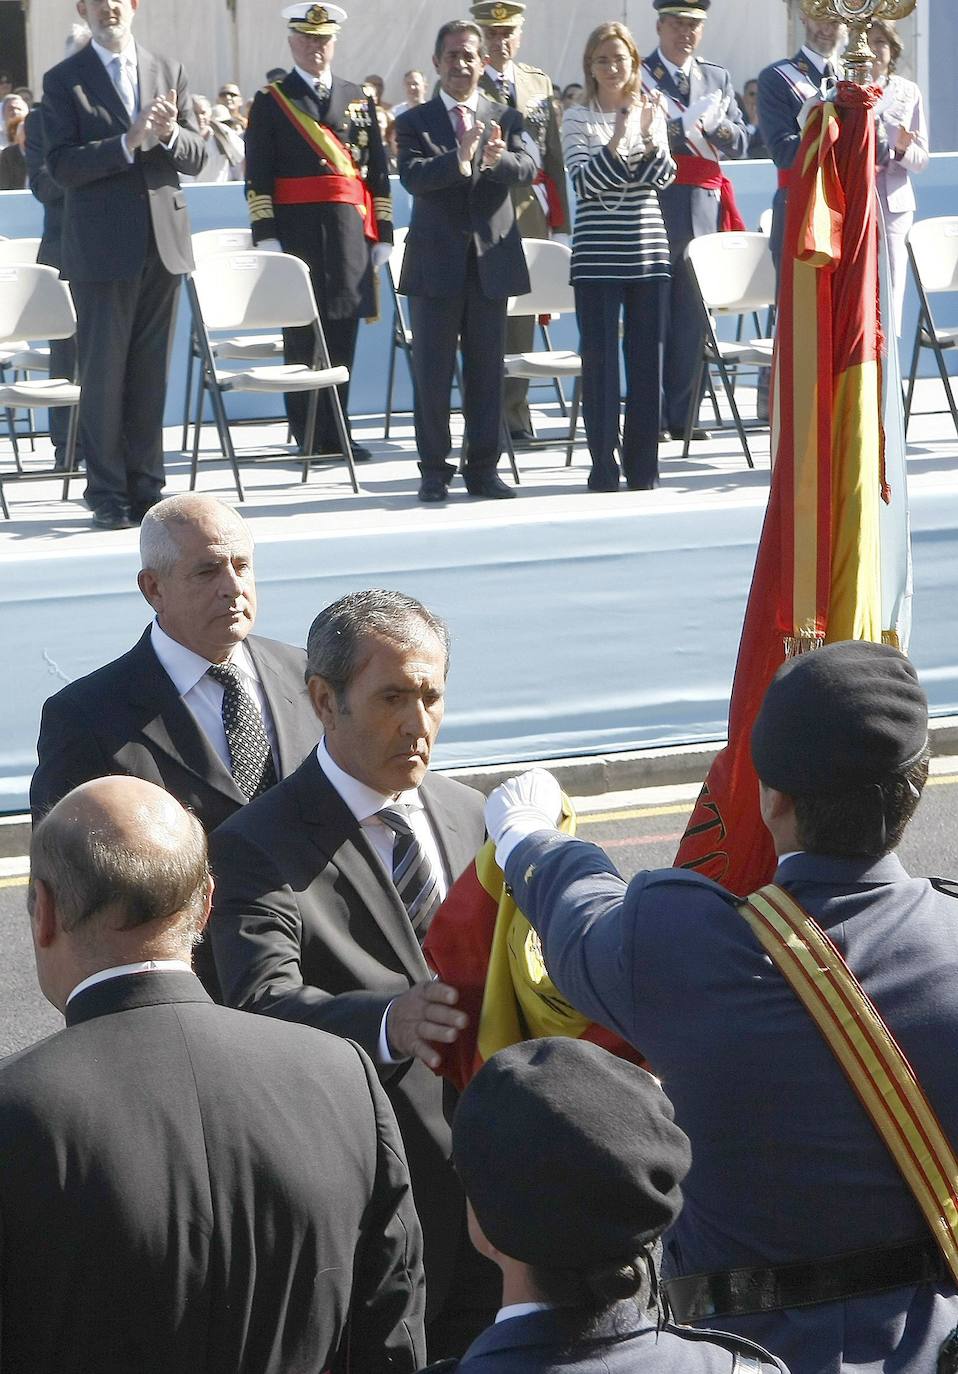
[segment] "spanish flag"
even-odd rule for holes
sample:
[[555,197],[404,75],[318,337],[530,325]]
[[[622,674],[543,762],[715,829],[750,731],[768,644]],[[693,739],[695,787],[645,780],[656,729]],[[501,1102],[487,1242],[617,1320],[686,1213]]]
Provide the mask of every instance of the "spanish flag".
[[879,214],[875,189],[875,130],[872,112],[879,91],[842,81],[835,102],[822,103],[810,114],[792,172],[781,268],[772,393],[772,475],[769,502],[748,601],[730,701],[729,742],[712,765],[677,853],[675,865],[696,869],[742,895],[767,883],[775,868],[774,849],[759,814],[758,781],[750,757],[750,731],[769,682],[786,657],[835,641],[858,639],[899,643],[898,617],[906,599],[893,588],[900,570],[883,568],[882,540],[889,523],[881,513],[883,504],[896,503],[895,518],[907,525],[906,492],[891,489],[885,470],[882,361],[884,347],[879,288]]
[[[503,1048],[526,1039],[560,1035],[589,1040],[644,1067],[648,1067],[638,1052],[615,1034],[587,1020],[563,998],[547,975],[538,935],[516,905],[496,863],[494,842],[487,840],[474,861],[457,880],[433,918],[423,947],[427,960],[441,979],[459,990],[459,1007],[469,1014],[469,1025],[452,1046],[439,1047],[443,1060],[439,1072],[461,1090],[487,1059]],[[561,827],[565,833],[575,833],[575,817],[567,802]]]

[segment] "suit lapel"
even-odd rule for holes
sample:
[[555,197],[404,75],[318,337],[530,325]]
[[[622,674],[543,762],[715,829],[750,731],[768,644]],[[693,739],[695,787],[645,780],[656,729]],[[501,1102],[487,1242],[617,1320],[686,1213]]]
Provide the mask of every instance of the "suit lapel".
[[329,108],[324,122],[333,129],[341,130],[345,124],[346,109],[350,102],[347,96],[348,83],[334,76],[331,85]]
[[128,688],[130,702],[135,707],[139,705],[143,713],[141,732],[155,745],[208,785],[239,805],[248,800],[235,784],[231,774],[212,747],[190,711],[182,702],[172,681],[153,652],[148,628],[133,653]]
[[[267,699],[276,736],[279,757],[277,761],[279,778],[289,776],[303,761],[297,741],[301,737],[295,727],[304,712],[313,712],[305,686],[298,695],[291,691],[285,678],[277,670],[267,653],[263,649],[254,635],[246,640],[246,646],[253,660]],[[320,732],[317,721],[317,740]]]
[[405,909],[388,874],[365,837],[363,830],[322,771],[313,750],[295,775],[303,824],[316,848],[331,862],[354,891],[359,903],[379,928],[413,982],[420,982],[429,978],[429,971]]
[[429,133],[436,145],[444,150],[455,150],[457,143],[450,115],[440,97],[436,97],[422,107],[422,120],[425,130]]
[[437,797],[432,778],[427,774],[420,788],[424,807],[446,868],[446,875],[451,885],[475,858],[475,849],[463,839],[456,815],[450,813]]
[[311,118],[317,121],[321,121],[321,114],[319,102],[314,89],[309,88],[298,72],[294,71],[282,82],[283,92],[295,105]]
[[77,60],[81,68],[82,83],[100,103],[107,107],[118,123],[125,129],[130,127],[131,121],[110,74],[95,51],[89,45],[78,55]]
[[168,90],[160,90],[160,77],[159,68],[156,58],[149,52],[136,45],[138,72],[138,97],[140,110],[147,109],[157,97],[168,94]]

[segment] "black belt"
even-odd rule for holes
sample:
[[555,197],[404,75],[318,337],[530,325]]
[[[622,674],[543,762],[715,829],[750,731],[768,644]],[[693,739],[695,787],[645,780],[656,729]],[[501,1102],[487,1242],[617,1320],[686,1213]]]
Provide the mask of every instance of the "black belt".
[[835,1301],[943,1279],[945,1272],[941,1251],[931,1237],[891,1246],[769,1267],[747,1267],[716,1273],[669,1278],[664,1285],[673,1317],[678,1323],[750,1314]]

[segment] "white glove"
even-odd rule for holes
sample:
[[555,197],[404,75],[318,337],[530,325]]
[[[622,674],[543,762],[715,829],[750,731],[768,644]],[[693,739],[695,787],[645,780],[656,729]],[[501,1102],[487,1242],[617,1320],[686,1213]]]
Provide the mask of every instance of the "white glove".
[[805,125],[812,111],[822,104],[822,98],[820,94],[815,93],[804,102],[797,116],[797,121],[800,129],[804,130]]
[[551,236],[553,242],[559,243],[566,247],[571,247],[571,239],[569,233],[553,232]]
[[707,99],[712,102],[709,108],[704,111],[701,117],[701,123],[703,131],[706,135],[712,135],[722,122],[728,109],[729,99],[718,92],[713,92]]
[[486,802],[485,817],[487,831],[496,842],[496,861],[502,869],[515,847],[524,837],[537,831],[555,829],[562,814],[562,794],[558,782],[545,769],[535,768],[502,784],[493,791]]
[[[706,119],[712,120],[716,107],[721,108],[723,101],[722,93],[716,91],[693,101],[683,113],[681,117],[684,130],[687,134],[694,131],[700,127],[704,128]],[[721,112],[712,125],[713,130],[721,120]]]
[[282,254],[284,250],[279,240],[275,238],[268,238],[260,241],[256,246],[257,251],[261,251]]
[[392,253],[392,244],[382,242],[378,242],[372,245],[372,266],[376,270],[388,263]]

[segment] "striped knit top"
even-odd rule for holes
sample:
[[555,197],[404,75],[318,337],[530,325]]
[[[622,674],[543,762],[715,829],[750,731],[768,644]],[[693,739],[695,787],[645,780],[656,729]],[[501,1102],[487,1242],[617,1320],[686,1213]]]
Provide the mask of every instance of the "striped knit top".
[[576,104],[565,111],[561,133],[565,163],[577,197],[573,241],[571,281],[669,278],[670,258],[667,235],[656,193],[673,182],[677,169],[667,149],[656,147],[651,156],[643,156],[643,143],[636,127],[627,131],[615,154],[607,146],[614,130],[615,114]]

